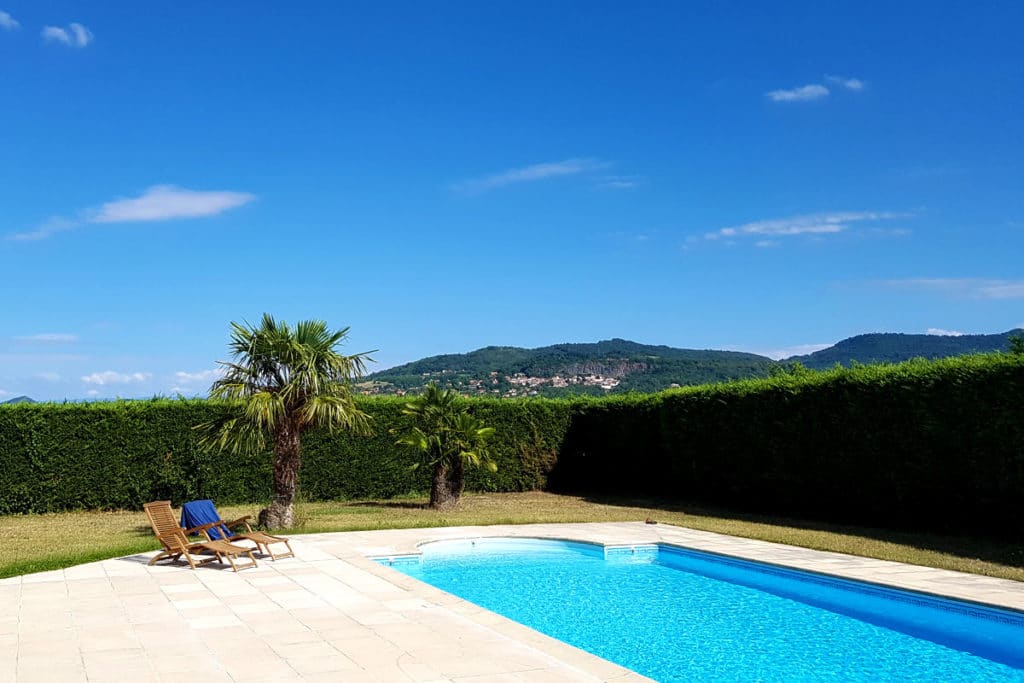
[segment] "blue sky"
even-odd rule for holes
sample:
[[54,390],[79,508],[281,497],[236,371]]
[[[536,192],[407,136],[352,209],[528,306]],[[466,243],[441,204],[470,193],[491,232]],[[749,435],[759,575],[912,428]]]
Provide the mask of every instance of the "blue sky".
[[0,399],[20,394],[49,399],[203,393],[226,350],[229,321],[256,320],[266,311],[290,321],[315,317],[352,330],[347,352],[378,349],[376,368],[487,345],[533,346],[616,337],[680,347],[742,349],[782,356],[870,331],[993,333],[1024,324],[1024,49],[1019,41],[1024,9],[1020,2],[956,3],[750,3],[730,2],[304,3],[295,7],[235,2],[144,3],[0,0],[0,264],[5,312],[0,321]]

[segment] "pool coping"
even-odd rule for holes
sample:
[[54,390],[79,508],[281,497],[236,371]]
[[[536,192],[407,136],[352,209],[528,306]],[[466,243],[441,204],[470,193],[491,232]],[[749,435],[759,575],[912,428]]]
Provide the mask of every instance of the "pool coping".
[[[512,525],[399,530],[406,532],[440,532],[415,534],[416,539],[404,534],[389,548],[364,548],[369,560],[421,555],[420,546],[442,540],[469,540],[494,537],[531,538],[587,543],[608,548],[664,544],[687,550],[697,550],[722,557],[745,560],[785,569],[797,569],[826,577],[857,581],[885,588],[897,588],[932,597],[956,599],[982,606],[1003,608],[1024,614],[1024,582],[829,551],[825,551],[703,531],[667,524],[647,524],[641,522],[591,523],[548,525]],[[636,531],[636,537],[624,536],[621,531],[624,527]],[[606,540],[612,530],[607,527],[615,527],[611,540]],[[575,533],[564,533],[570,527]]]
[[734,537],[664,524],[620,522],[428,528],[293,535],[295,556],[238,573],[164,565],[146,566],[150,553],[0,580],[0,605],[17,604],[17,609],[0,613],[0,682],[46,680],[122,680],[127,677],[178,680],[190,662],[206,680],[313,680],[445,682],[648,681],[643,676],[432,587],[375,561],[371,558],[417,554],[419,546],[432,541],[494,537],[543,538],[617,547],[663,544],[839,578],[1018,611],[1024,610],[1024,583]]
[[[804,573],[825,581],[851,582],[872,588],[901,591],[921,597],[962,602],[966,605],[1008,611],[1014,616],[1024,619],[1024,606],[1010,606],[1001,601],[984,600],[980,597],[956,597],[950,594],[911,586],[918,582],[905,583],[885,582],[876,579],[854,578],[831,567],[827,570],[805,568],[748,556],[666,542],[604,543],[572,537],[529,535],[525,536],[495,535],[484,534],[464,537],[419,542],[415,551],[402,554],[369,555],[368,559],[388,567],[399,561],[423,556],[421,547],[447,541],[466,541],[511,538],[540,540],[592,546],[603,550],[607,560],[609,551],[620,550],[657,550],[663,548],[685,552],[690,551],[726,561],[737,561],[780,571]],[[873,559],[839,553],[833,553],[845,557],[861,559]],[[897,563],[917,569],[931,569],[922,566]],[[980,576],[967,573],[953,572],[969,577]],[[828,551],[813,551],[820,554]]]

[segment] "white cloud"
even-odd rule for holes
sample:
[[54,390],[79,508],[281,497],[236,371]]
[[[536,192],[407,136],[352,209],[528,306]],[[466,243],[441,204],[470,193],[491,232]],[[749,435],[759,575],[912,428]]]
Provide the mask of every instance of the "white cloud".
[[41,333],[31,335],[15,337],[18,341],[48,342],[53,343],[72,343],[78,341],[78,336],[74,334],[60,333]]
[[58,373],[52,372],[42,372],[40,373],[36,373],[34,377],[50,382],[55,382],[60,381],[61,377]]
[[[839,233],[847,230],[852,223],[893,219],[908,216],[900,213],[860,211],[861,212],[838,212],[800,215],[787,218],[756,221],[732,227],[727,227],[704,234],[706,240],[715,240],[726,238],[737,238],[747,236],[760,237],[762,242],[767,242],[764,236],[777,237],[831,234]],[[758,246],[775,246],[771,244],[758,244]]]
[[70,28],[75,40],[75,44],[80,47],[83,47],[88,44],[93,40],[93,35],[91,31],[81,24],[75,23],[71,23]]
[[56,233],[71,230],[87,224],[165,221],[175,219],[187,219],[213,216],[254,201],[257,197],[249,193],[229,191],[196,191],[169,185],[157,185],[149,188],[138,197],[113,200],[98,207],[82,211],[77,219],[53,217],[34,230],[9,235],[8,240],[29,241],[45,239]]
[[939,336],[952,336],[956,337],[964,335],[964,332],[960,331],[952,330],[948,330],[940,328],[928,328],[926,334],[930,335]]
[[[813,83],[789,89],[779,89],[767,92],[766,96],[774,102],[799,102],[810,101],[824,98],[830,95],[829,88],[819,83]],[[825,76],[825,80],[837,86],[850,91],[859,92],[867,86],[861,79],[832,75],[834,76]]]
[[829,343],[823,343],[819,344],[802,344],[769,351],[765,354],[776,360],[802,355],[807,355],[830,347],[834,345]]
[[160,221],[180,218],[192,218],[210,216],[244,205],[254,200],[255,196],[248,193],[225,191],[195,191],[168,185],[159,185],[148,188],[140,197],[128,199],[120,199],[103,204],[92,218],[90,222],[105,223]]
[[86,395],[90,397],[95,397],[99,395],[99,391],[97,390],[88,390],[87,392],[86,390]]
[[151,377],[150,373],[137,372],[124,374],[113,371],[106,371],[104,372],[98,372],[81,377],[81,380],[87,384],[103,385],[116,384],[126,384],[142,382],[147,380]]
[[59,217],[52,217],[34,230],[9,235],[8,239],[16,241],[32,241],[44,239],[56,233],[74,229],[80,225],[80,222],[64,218]]
[[762,248],[769,248],[779,246],[780,242],[777,240],[770,240],[767,239],[763,240],[759,240],[755,242],[755,246]]
[[912,278],[883,281],[884,286],[895,289],[937,292],[954,298],[991,300],[1024,299],[1024,280],[1012,280],[973,278]]
[[816,100],[825,97],[829,95],[829,90],[825,86],[818,84],[810,84],[790,89],[780,89],[767,92],[766,96],[774,102],[795,102]]
[[1024,282],[998,282],[989,284],[980,288],[980,293],[984,299],[1013,299],[1024,298]]
[[882,228],[874,227],[864,231],[865,234],[873,236],[890,237],[902,237],[912,234],[912,230],[905,228]]
[[216,369],[206,370],[192,373],[180,371],[175,373],[175,377],[178,382],[182,384],[186,384],[204,382],[212,382],[224,376],[225,372],[221,367]]
[[0,28],[7,30],[15,30],[20,27],[20,23],[13,18],[9,13],[0,10]]
[[826,80],[830,82],[841,86],[846,89],[853,91],[862,91],[865,87],[865,83],[861,80],[857,78],[850,78],[838,76],[825,76]]
[[775,360],[779,360],[801,355],[807,355],[826,348],[833,346],[833,344],[825,343],[820,344],[803,344],[786,347],[771,349],[758,349],[735,347],[729,347],[728,350],[739,351],[765,356]]
[[12,395],[12,392],[8,391],[9,390],[0,389],[0,397]]
[[477,193],[495,189],[522,182],[532,182],[546,179],[596,171],[608,167],[609,163],[590,158],[573,158],[561,161],[537,164],[525,167],[507,170],[497,174],[459,182],[450,187],[457,192],[472,193]]
[[71,23],[67,27],[45,26],[42,30],[41,34],[45,42],[57,42],[71,47],[82,48],[86,46],[92,42],[94,37],[91,31],[83,25],[78,23]]
[[633,189],[643,184],[643,179],[638,176],[606,176],[598,182],[596,187],[600,189]]

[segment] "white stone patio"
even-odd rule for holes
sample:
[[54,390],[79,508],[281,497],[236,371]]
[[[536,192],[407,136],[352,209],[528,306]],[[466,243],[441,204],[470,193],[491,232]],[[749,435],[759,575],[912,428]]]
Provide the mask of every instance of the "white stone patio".
[[671,526],[636,523],[577,524],[441,528],[301,535],[292,538],[297,558],[261,561],[258,568],[236,573],[209,565],[193,571],[185,565],[145,566],[152,553],[0,580],[0,682],[165,680],[258,681],[309,680],[394,683],[436,681],[490,683],[577,681],[642,681],[646,678],[416,581],[366,558],[415,553],[417,544],[431,540],[491,536],[547,537],[621,545],[661,542],[1024,610],[1024,583],[746,540]]

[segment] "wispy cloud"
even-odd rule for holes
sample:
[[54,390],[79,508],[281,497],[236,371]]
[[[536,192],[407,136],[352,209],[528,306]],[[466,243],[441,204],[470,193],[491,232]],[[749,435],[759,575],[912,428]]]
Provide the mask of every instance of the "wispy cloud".
[[967,174],[969,169],[959,164],[946,162],[939,163],[921,164],[896,168],[884,173],[887,178],[899,181],[933,181],[937,178],[949,177]]
[[474,194],[526,182],[534,182],[554,178],[588,173],[607,168],[610,164],[594,158],[572,158],[561,161],[536,164],[529,166],[507,170],[499,173],[455,183],[451,185],[451,189],[458,192]]
[[45,42],[51,42],[60,43],[70,47],[80,48],[84,48],[92,42],[94,37],[91,31],[86,27],[79,23],[70,23],[67,27],[49,26],[45,26],[42,30],[41,34]]
[[925,334],[936,336],[952,336],[956,337],[964,335],[964,332],[960,331],[952,330],[948,330],[940,328],[928,328]]
[[82,211],[77,219],[61,217],[52,217],[34,230],[9,235],[7,239],[19,241],[41,240],[60,232],[71,230],[86,224],[149,222],[206,217],[216,215],[256,200],[255,194],[230,191],[196,191],[169,185],[157,185],[149,188],[138,197],[122,198],[105,203],[99,207]]
[[102,223],[141,222],[212,216],[248,203],[254,200],[255,196],[249,193],[225,191],[195,191],[168,185],[158,185],[150,188],[137,198],[121,199],[104,203],[90,222]]
[[36,228],[32,230],[8,235],[8,240],[21,241],[34,241],[47,238],[57,233],[74,229],[82,224],[81,222],[57,216],[48,219]]
[[626,189],[633,189],[643,184],[643,178],[640,176],[627,176],[610,175],[602,177],[595,186],[599,189],[619,190]]
[[[787,103],[812,101],[827,97],[832,93],[828,87],[820,83],[813,83],[788,89],[778,89],[767,92],[766,96],[774,102],[782,102]],[[838,87],[849,91],[858,92],[863,90],[866,86],[865,82],[858,78],[831,75],[824,77],[824,80]]]
[[739,351],[765,356],[775,360],[779,360],[796,356],[810,354],[829,347],[834,344],[822,343],[820,344],[802,344],[786,347],[769,349],[742,347],[727,347],[728,350]]
[[799,102],[817,100],[828,96],[830,92],[828,88],[820,84],[809,84],[789,89],[779,89],[767,92],[766,96],[774,102]]
[[222,368],[213,369],[196,372],[188,372],[180,371],[175,373],[175,377],[178,382],[184,384],[204,382],[212,382],[224,376],[225,372]]
[[84,383],[98,385],[102,386],[114,384],[127,384],[143,382],[149,379],[152,375],[149,373],[138,372],[132,373],[121,373],[113,371],[95,372],[80,378]]
[[55,382],[60,381],[61,377],[58,373],[54,372],[41,372],[34,374],[35,377],[43,380],[49,382]]
[[40,342],[53,343],[70,343],[77,342],[79,338],[77,335],[65,333],[40,333],[38,334],[29,335],[14,337],[20,341]]
[[983,278],[911,278],[890,280],[881,283],[887,288],[904,290],[940,293],[952,298],[992,300],[1024,299],[1024,280],[987,279]]
[[170,391],[177,392],[184,394],[195,394],[199,389],[199,385],[208,385],[225,375],[225,370],[221,368],[212,369],[195,372],[190,372],[180,371],[175,373],[175,383],[170,387]]
[[865,87],[865,83],[861,80],[857,78],[851,78],[840,76],[831,75],[824,78],[829,82],[838,85],[848,90],[855,91],[862,91]]
[[4,11],[0,11],[0,29],[12,31],[17,29],[20,27],[20,23],[13,18],[10,14]]
[[861,212],[840,212],[800,215],[786,218],[757,221],[731,227],[727,227],[705,234],[704,239],[709,240],[752,238],[758,238],[758,246],[776,246],[777,240],[767,239],[803,235],[820,235],[841,233],[847,230],[852,223],[886,220],[906,217],[910,214],[887,212],[859,211]]

